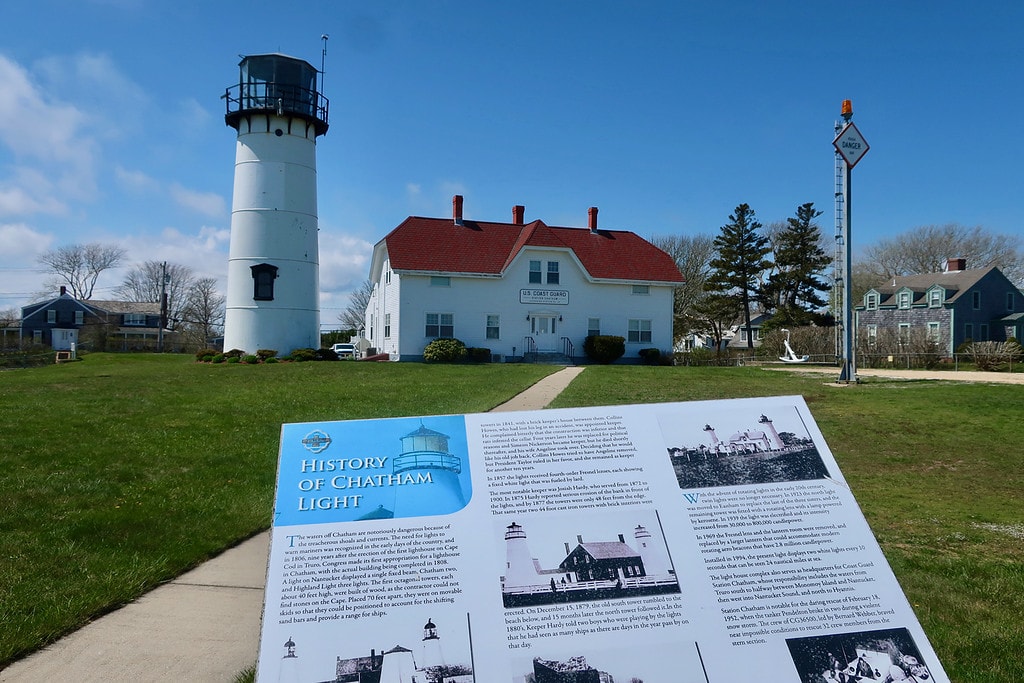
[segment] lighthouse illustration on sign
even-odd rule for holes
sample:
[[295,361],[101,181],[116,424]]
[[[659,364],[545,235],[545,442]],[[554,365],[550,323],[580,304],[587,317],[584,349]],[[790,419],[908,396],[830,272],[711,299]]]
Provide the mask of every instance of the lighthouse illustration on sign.
[[317,202],[316,138],[328,132],[328,102],[317,89],[317,70],[304,60],[278,54],[245,56],[240,63],[239,82],[226,90],[226,124],[237,131],[237,137],[228,270],[224,348],[254,353],[260,349],[273,349],[284,355],[298,348],[319,348],[318,223]]

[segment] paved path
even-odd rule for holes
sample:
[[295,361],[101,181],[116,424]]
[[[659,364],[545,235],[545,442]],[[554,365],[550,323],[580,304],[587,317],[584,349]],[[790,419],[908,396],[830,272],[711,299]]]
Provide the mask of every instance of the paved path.
[[[105,683],[158,681],[197,682],[231,682],[237,674],[256,662],[269,548],[269,532],[263,532],[118,610],[100,618],[42,650],[0,671],[0,683],[29,683],[73,680],[82,683]],[[493,411],[544,409],[584,368],[568,367],[545,378]]]
[[[919,370],[883,369],[857,368],[856,373],[859,378],[874,377],[959,381],[963,382],[1024,384],[1024,373],[1011,373],[943,370],[937,371]],[[826,374],[839,378],[839,368],[798,365],[767,365],[762,367],[769,370]]]

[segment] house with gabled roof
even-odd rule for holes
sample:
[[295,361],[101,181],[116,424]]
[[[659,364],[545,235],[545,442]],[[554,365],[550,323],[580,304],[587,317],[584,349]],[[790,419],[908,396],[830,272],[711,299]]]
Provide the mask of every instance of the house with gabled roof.
[[474,221],[463,218],[463,196],[454,196],[452,218],[408,217],[374,247],[370,276],[373,287],[365,313],[365,339],[377,353],[388,353],[392,360],[422,360],[424,347],[436,338],[458,338],[470,347],[488,348],[495,359],[529,359],[543,353],[582,357],[583,340],[589,335],[617,335],[626,338],[625,361],[638,359],[638,352],[645,348],[672,349],[674,289],[683,279],[672,257],[631,231],[598,229],[596,206],[588,210],[588,228],[554,227],[537,220],[526,223],[524,206],[513,206],[511,222]]
[[[126,350],[138,350],[155,347],[160,333],[160,303],[86,300],[79,300],[67,292],[66,287],[62,286],[58,297],[22,307],[21,332],[22,342],[48,346],[57,351],[72,350],[80,345],[83,332],[88,329],[102,329],[102,335],[111,349]],[[170,334],[170,330],[164,330],[165,336]]]
[[888,282],[869,289],[860,304],[854,307],[855,325],[859,338],[866,338],[869,346],[883,329],[898,334],[900,339],[909,339],[911,334],[923,332],[939,346],[940,353],[951,357],[957,348],[966,341],[1005,341],[1011,337],[1021,339],[1024,334],[1024,295],[996,266],[968,270],[965,258],[948,258],[945,272],[897,277]]

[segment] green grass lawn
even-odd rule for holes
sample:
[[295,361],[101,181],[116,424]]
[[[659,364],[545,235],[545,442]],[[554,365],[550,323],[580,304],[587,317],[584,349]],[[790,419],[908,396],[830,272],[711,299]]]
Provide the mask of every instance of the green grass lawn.
[[[289,422],[486,411],[558,368],[521,365],[443,366],[418,364],[310,363],[255,366],[196,364],[184,356],[94,354],[79,363],[0,373],[0,493],[0,666],[154,587],[269,525],[280,425]],[[829,386],[830,378],[749,368],[593,367],[588,368],[555,402],[556,407],[803,394],[880,543],[952,679],[968,683],[1024,680],[1024,633],[1018,616],[1024,611],[1024,474],[1020,466],[1024,386],[868,379],[856,387]]]

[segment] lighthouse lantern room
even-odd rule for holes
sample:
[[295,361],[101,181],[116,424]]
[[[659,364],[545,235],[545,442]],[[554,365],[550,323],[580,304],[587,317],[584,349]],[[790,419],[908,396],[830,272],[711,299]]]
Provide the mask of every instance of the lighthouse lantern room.
[[237,132],[227,287],[224,350],[239,349],[249,353],[268,348],[285,355],[298,348],[319,348],[318,219],[317,211],[316,138],[328,130],[328,102],[318,90],[318,71],[306,61],[280,54],[267,54],[242,57],[238,83],[227,89],[225,122]]

